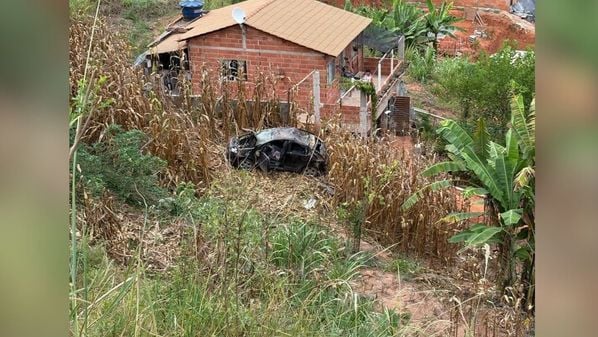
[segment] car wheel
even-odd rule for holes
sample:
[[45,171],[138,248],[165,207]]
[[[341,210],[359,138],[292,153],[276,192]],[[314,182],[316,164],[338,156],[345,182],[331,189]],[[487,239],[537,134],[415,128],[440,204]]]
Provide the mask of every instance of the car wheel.
[[308,166],[304,171],[303,174],[306,176],[315,177],[320,175],[320,171],[316,168],[312,166]]
[[253,162],[249,159],[246,158],[242,160],[239,163],[238,167],[241,169],[245,170],[249,170],[253,169]]

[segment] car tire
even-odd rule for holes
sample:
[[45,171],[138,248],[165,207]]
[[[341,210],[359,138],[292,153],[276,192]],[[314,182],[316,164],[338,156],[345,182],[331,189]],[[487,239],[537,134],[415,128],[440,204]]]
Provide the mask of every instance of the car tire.
[[316,177],[320,175],[320,170],[312,166],[308,166],[304,171],[303,173],[305,176]]

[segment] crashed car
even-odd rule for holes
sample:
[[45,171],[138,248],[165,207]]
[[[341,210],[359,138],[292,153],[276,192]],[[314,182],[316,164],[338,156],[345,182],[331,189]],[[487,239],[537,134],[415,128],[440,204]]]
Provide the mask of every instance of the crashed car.
[[230,139],[227,149],[227,157],[232,166],[248,170],[258,167],[265,172],[276,170],[302,173],[306,175],[315,176],[325,174],[327,170],[327,155],[325,145],[322,140],[313,134],[304,130],[290,127],[265,129],[258,132],[252,132]]

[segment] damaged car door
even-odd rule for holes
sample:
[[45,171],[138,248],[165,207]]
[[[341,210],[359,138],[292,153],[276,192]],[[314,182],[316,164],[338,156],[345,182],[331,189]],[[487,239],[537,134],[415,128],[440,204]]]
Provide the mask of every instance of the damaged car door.
[[258,157],[258,163],[257,165],[262,171],[267,172],[272,170],[276,170],[283,169],[282,162],[283,164],[285,141],[280,140],[276,140],[265,144],[260,147]]
[[303,172],[310,162],[311,152],[309,148],[303,145],[293,141],[287,141],[286,147],[287,149],[285,153],[283,161],[284,163],[285,169],[295,172]]

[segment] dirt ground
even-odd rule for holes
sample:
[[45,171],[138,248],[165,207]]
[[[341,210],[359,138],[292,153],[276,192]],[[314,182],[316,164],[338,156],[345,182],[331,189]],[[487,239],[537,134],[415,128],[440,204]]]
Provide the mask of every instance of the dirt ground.
[[[454,9],[451,13],[455,16],[464,19],[455,25],[464,30],[456,32],[455,39],[447,37],[441,40],[439,45],[441,52],[450,55],[462,54],[467,55],[476,55],[482,50],[491,54],[496,52],[503,45],[504,41],[509,40],[515,41],[518,49],[523,49],[535,46],[535,25],[509,13],[510,0],[453,0]],[[354,5],[366,4],[380,6],[384,2],[380,0],[352,0]],[[342,8],[346,0],[326,0],[325,2]],[[469,36],[474,35],[476,30],[485,33],[473,43],[469,41]],[[408,2],[419,3],[422,9],[426,10],[425,0],[406,1]],[[481,18],[481,23],[475,20],[476,8]],[[432,0],[437,6],[444,0]]]
[[428,86],[416,81],[409,79],[407,75],[404,81],[407,92],[411,99],[412,106],[425,110],[433,114],[447,118],[458,119],[458,113],[439,100],[439,98],[433,94]]
[[[477,7],[492,8],[499,9],[508,10],[509,6],[509,0],[453,0],[454,6]],[[384,0],[352,0],[353,5],[367,4],[368,5],[380,5],[384,3]],[[345,0],[322,0],[326,3],[340,7],[343,7]],[[404,1],[407,2],[418,2],[425,6],[425,0],[417,0],[413,1]],[[436,5],[440,4],[444,0],[432,0]]]
[[[367,252],[373,257],[374,261],[371,266],[360,270],[359,275],[351,284],[353,291],[365,297],[377,300],[380,310],[387,308],[409,318],[408,336],[468,336],[466,332],[472,332],[475,325],[476,336],[487,337],[498,337],[507,336],[508,328],[489,331],[489,327],[506,326],[499,320],[508,316],[503,308],[490,308],[477,300],[493,291],[491,283],[478,276],[481,271],[479,252],[461,252],[458,257],[460,268],[433,269],[424,262],[417,262],[422,266],[421,271],[413,275],[403,275],[388,267],[401,256],[365,237],[360,243],[360,250]],[[222,178],[236,186],[240,186],[250,192],[241,194],[251,196],[253,205],[263,212],[283,219],[289,217],[299,217],[312,220],[328,226],[332,234],[343,240],[348,240],[346,230],[338,220],[333,206],[330,202],[330,196],[333,190],[324,177],[318,178],[311,178],[288,173],[263,174],[259,171],[250,173],[227,169],[222,172]],[[392,143],[400,150],[412,151],[413,142],[407,137],[396,137]],[[483,211],[483,199],[473,199],[470,207],[470,211]],[[460,314],[461,310],[464,317],[475,317],[480,321],[474,322],[464,321]],[[227,193],[227,187],[220,191],[217,187],[211,191],[216,194]]]
[[[481,20],[475,20],[475,14],[476,10],[471,8],[453,10],[452,14],[463,19],[455,25],[463,30],[455,32],[455,38],[445,37],[439,41],[439,51],[447,55],[477,55],[482,51],[491,54],[496,53],[507,40],[514,42],[517,49],[523,50],[529,47],[534,47],[535,43],[535,25],[512,14],[503,10],[495,10],[491,11],[481,10],[477,11]],[[473,42],[468,38],[476,34],[477,30],[480,36],[477,36]]]

